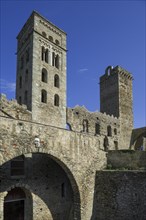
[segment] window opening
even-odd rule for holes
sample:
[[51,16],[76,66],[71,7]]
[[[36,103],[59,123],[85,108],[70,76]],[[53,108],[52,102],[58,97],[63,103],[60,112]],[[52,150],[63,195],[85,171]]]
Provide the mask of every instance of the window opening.
[[48,83],[47,82],[47,71],[44,67],[42,70],[42,82]]
[[56,65],[55,64],[55,54],[56,53],[52,52],[52,66]]
[[112,136],[112,131],[111,126],[108,126],[107,129],[107,136]]
[[56,93],[54,97],[54,104],[55,106],[59,106],[59,97]]
[[117,135],[117,129],[115,127],[114,132],[114,134]]
[[59,88],[59,76],[56,74],[54,77],[54,86],[58,88]]
[[45,57],[45,49],[46,48],[42,47],[42,61],[44,61]]
[[51,36],[49,36],[49,39],[52,43],[53,41],[53,37]]
[[100,125],[101,124],[97,123],[95,125],[95,134],[100,134]]
[[55,40],[56,45],[59,45],[60,44],[58,40]]
[[47,94],[46,90],[42,90],[41,93],[41,102],[43,103],[47,103]]
[[59,68],[59,57],[58,53],[55,57],[55,66],[58,70]]
[[48,49],[46,49],[45,52],[45,62],[48,63]]
[[42,34],[45,38],[47,36],[45,32],[42,32]]

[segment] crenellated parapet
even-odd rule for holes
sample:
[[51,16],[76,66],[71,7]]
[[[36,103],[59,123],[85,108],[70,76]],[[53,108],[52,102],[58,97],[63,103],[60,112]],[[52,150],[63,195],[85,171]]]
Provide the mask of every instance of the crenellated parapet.
[[27,106],[25,105],[21,105],[17,102],[18,101],[14,99],[12,100],[8,100],[5,94],[0,94],[0,116],[7,117],[15,119],[27,120],[31,120],[31,112],[27,110]]

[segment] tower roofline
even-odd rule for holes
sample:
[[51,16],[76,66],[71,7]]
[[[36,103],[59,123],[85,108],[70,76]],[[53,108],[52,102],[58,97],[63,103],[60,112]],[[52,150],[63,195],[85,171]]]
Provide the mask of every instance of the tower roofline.
[[114,67],[110,66],[108,66],[105,70],[105,74],[100,77],[100,83],[101,83],[109,77],[114,75],[119,74],[131,80],[133,80],[133,78],[132,74],[122,67],[118,65]]
[[32,17],[33,18],[35,15],[39,17],[49,24],[54,27],[63,34],[66,35],[67,35],[67,33],[61,29],[59,28],[51,22],[37,12],[38,11],[33,10],[31,14],[21,29],[16,38],[19,39],[23,33],[23,30],[27,24],[28,24]]

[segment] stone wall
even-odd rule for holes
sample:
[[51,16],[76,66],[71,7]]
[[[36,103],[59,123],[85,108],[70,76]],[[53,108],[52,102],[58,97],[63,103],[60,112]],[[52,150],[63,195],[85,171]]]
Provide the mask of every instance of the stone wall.
[[[18,156],[22,155],[26,155],[36,153],[40,153],[48,155],[48,158],[51,158],[64,170],[66,178],[68,177],[73,193],[73,211],[74,219],[79,220],[81,219],[86,220],[90,219],[92,210],[94,189],[95,175],[96,170],[100,170],[106,168],[106,154],[103,149],[103,140],[101,140],[101,137],[95,136],[89,134],[71,131],[41,124],[8,118],[1,117],[0,136],[0,154],[1,172],[0,176],[2,176],[3,170],[3,165],[8,162],[12,159]],[[0,185],[1,195],[1,203],[0,205],[2,214],[3,210],[3,202],[5,194],[10,189],[6,187],[4,192],[1,187],[5,187],[2,181]],[[9,183],[13,182],[13,187],[18,186],[26,188],[25,179],[22,178],[20,181],[20,186],[15,180],[10,180]],[[37,148],[34,141],[36,136],[39,137],[41,146],[40,148]],[[31,186],[31,180],[27,185],[27,189],[30,190],[32,185]],[[36,200],[39,200],[39,198],[34,197],[32,193],[32,197]],[[39,201],[40,204],[43,204],[44,200],[43,201]],[[37,166],[41,165],[41,161]],[[36,185],[42,184],[40,182]],[[56,197],[56,203],[58,200]],[[43,177],[45,175],[42,173]],[[59,184],[60,186],[61,179]],[[44,173],[46,172],[44,169]]]
[[92,216],[91,220],[106,220],[104,219],[113,220],[145,220],[146,218],[146,172],[134,171],[100,171],[96,173],[95,184],[93,208]]
[[[120,145],[119,141],[120,131],[119,119],[118,119],[115,117],[108,115],[104,113],[104,114],[100,112],[89,112],[84,106],[80,107],[81,106],[77,106],[74,108],[67,108],[67,123],[69,126],[70,130],[79,132],[89,134],[93,136],[97,136],[102,143],[103,141],[103,140],[107,139],[107,149],[112,150],[119,149],[119,145]],[[111,129],[111,134],[108,134],[108,127],[112,128]],[[84,128],[84,122],[86,122],[86,128]],[[98,127],[98,132],[96,129],[96,125],[100,126]]]
[[126,150],[123,150],[119,151],[109,151],[107,155],[107,164],[110,169],[128,169],[137,170],[141,169],[146,170],[146,151],[140,151]]

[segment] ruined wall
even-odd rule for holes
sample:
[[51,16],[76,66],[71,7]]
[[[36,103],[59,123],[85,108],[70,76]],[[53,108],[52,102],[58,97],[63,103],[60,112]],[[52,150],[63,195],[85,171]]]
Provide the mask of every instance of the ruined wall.
[[[106,137],[107,143],[107,149],[112,150],[119,149],[119,138],[120,134],[119,121],[120,120],[115,117],[111,116],[98,112],[90,112],[84,107],[77,106],[74,108],[67,108],[67,124],[69,125],[69,129],[73,131],[82,132],[80,133],[85,133],[88,135],[97,136],[101,142],[105,142],[104,141]],[[108,134],[108,129],[109,125],[111,128],[111,134]],[[104,143],[103,145],[103,150],[104,148]],[[84,123],[84,122],[86,122],[85,126]],[[97,124],[98,126],[98,131],[97,128]]]
[[128,220],[142,220],[146,219],[146,172],[138,171],[116,171],[112,170],[112,171],[100,171],[96,173],[95,184],[93,209],[92,220],[106,220],[104,219],[113,220],[119,220],[123,219]]
[[26,105],[19,105],[17,101],[15,100],[8,100],[6,96],[4,94],[0,94],[0,115],[6,117],[10,117],[15,119],[19,119],[23,120],[30,121],[32,117],[32,113],[29,111],[27,109]]

